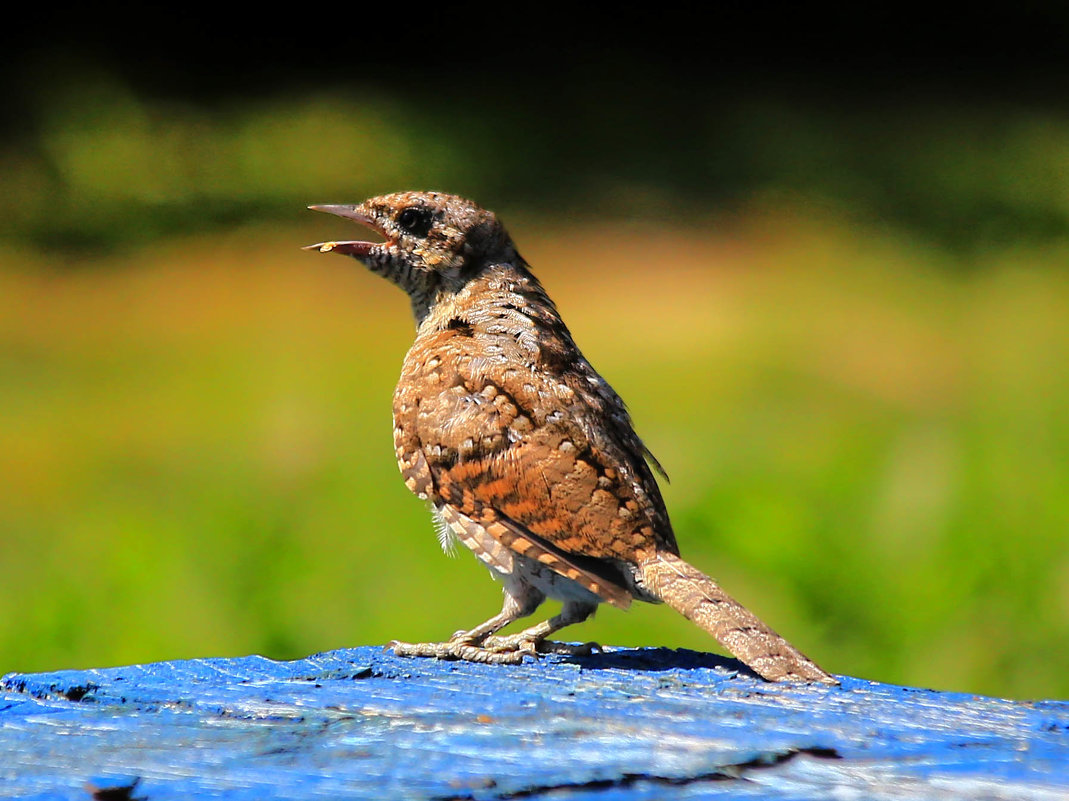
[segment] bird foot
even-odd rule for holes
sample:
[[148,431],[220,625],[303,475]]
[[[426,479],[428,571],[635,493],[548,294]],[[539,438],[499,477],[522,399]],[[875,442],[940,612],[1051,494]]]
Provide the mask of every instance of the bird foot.
[[430,657],[444,660],[467,661],[486,664],[521,664],[526,656],[536,658],[545,654],[553,654],[577,656],[588,656],[602,648],[596,643],[572,644],[546,640],[537,640],[522,632],[511,636],[490,636],[479,642],[454,636],[450,641],[433,643],[409,643],[393,641],[385,647],[396,655],[407,657]]
[[534,656],[550,654],[577,656],[587,656],[602,650],[601,646],[594,642],[575,644],[554,641],[546,639],[534,639],[523,632],[514,635],[504,636],[490,636],[483,641],[482,647],[498,651],[507,651],[514,650]]
[[427,657],[455,661],[467,661],[486,664],[521,664],[525,656],[536,654],[515,649],[507,649],[501,650],[482,647],[469,640],[452,639],[446,642],[428,643],[409,643],[393,641],[386,646],[387,650],[392,650],[395,655],[406,657]]

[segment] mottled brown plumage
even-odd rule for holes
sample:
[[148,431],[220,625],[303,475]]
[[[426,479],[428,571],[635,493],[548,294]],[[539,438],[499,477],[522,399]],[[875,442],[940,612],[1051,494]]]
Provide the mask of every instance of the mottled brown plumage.
[[[564,626],[586,619],[602,601],[626,609],[633,599],[667,603],[716,637],[725,647],[768,680],[835,681],[724,592],[712,580],[680,558],[675,538],[651,465],[660,468],[636,434],[622,400],[581,354],[553,303],[525,263],[495,215],[462,198],[439,193],[406,192],[374,198],[356,206],[312,206],[365,224],[383,234],[385,242],[329,242],[311,248],[351,255],[407,291],[418,327],[394,396],[394,440],[399,465],[408,489],[431,504],[444,548],[460,540],[503,581],[505,598],[502,613],[444,643],[392,644],[397,654],[515,663],[529,653],[576,650],[545,638]],[[531,614],[547,596],[563,601],[562,614],[508,638],[495,633],[515,619]]]

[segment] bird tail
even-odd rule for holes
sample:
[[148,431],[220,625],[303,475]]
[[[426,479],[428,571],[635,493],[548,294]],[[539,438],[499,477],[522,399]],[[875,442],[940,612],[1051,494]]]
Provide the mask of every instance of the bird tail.
[[834,685],[838,682],[728,594],[712,579],[676,555],[666,552],[659,552],[640,563],[643,587],[714,637],[727,650],[764,678],[771,681],[816,682]]

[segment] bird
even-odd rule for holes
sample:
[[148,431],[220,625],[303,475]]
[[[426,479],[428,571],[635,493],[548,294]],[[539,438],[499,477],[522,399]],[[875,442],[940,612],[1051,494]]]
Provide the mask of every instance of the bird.
[[[393,438],[399,468],[408,490],[429,504],[441,545],[448,553],[458,542],[472,551],[502,584],[504,600],[500,613],[439,643],[390,642],[389,647],[398,655],[512,665],[542,654],[591,654],[598,645],[556,642],[548,638],[563,628],[586,620],[603,603],[626,610],[633,600],[667,604],[699,626],[759,676],[769,681],[838,684],[831,676],[723,590],[712,578],[682,559],[654,471],[664,471],[636,433],[624,401],[581,353],[556,307],[495,214],[462,197],[441,192],[407,191],[378,196],[352,205],[313,205],[308,208],[345,218],[378,232],[383,241],[329,241],[304,248],[351,256],[407,293],[417,329],[393,397]],[[548,597],[562,602],[560,613],[510,636],[497,633],[506,626],[533,613]]]

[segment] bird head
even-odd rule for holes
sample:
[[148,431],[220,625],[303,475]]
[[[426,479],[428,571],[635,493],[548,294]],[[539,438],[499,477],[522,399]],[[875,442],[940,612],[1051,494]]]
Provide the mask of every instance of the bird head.
[[370,269],[394,282],[409,294],[419,319],[418,306],[428,305],[440,292],[455,293],[486,265],[508,260],[516,253],[507,234],[494,214],[461,197],[437,192],[403,192],[372,198],[356,205],[312,205],[309,209],[335,214],[367,226],[383,236],[385,241],[332,241],[308,246],[304,249],[339,253],[357,258]]

